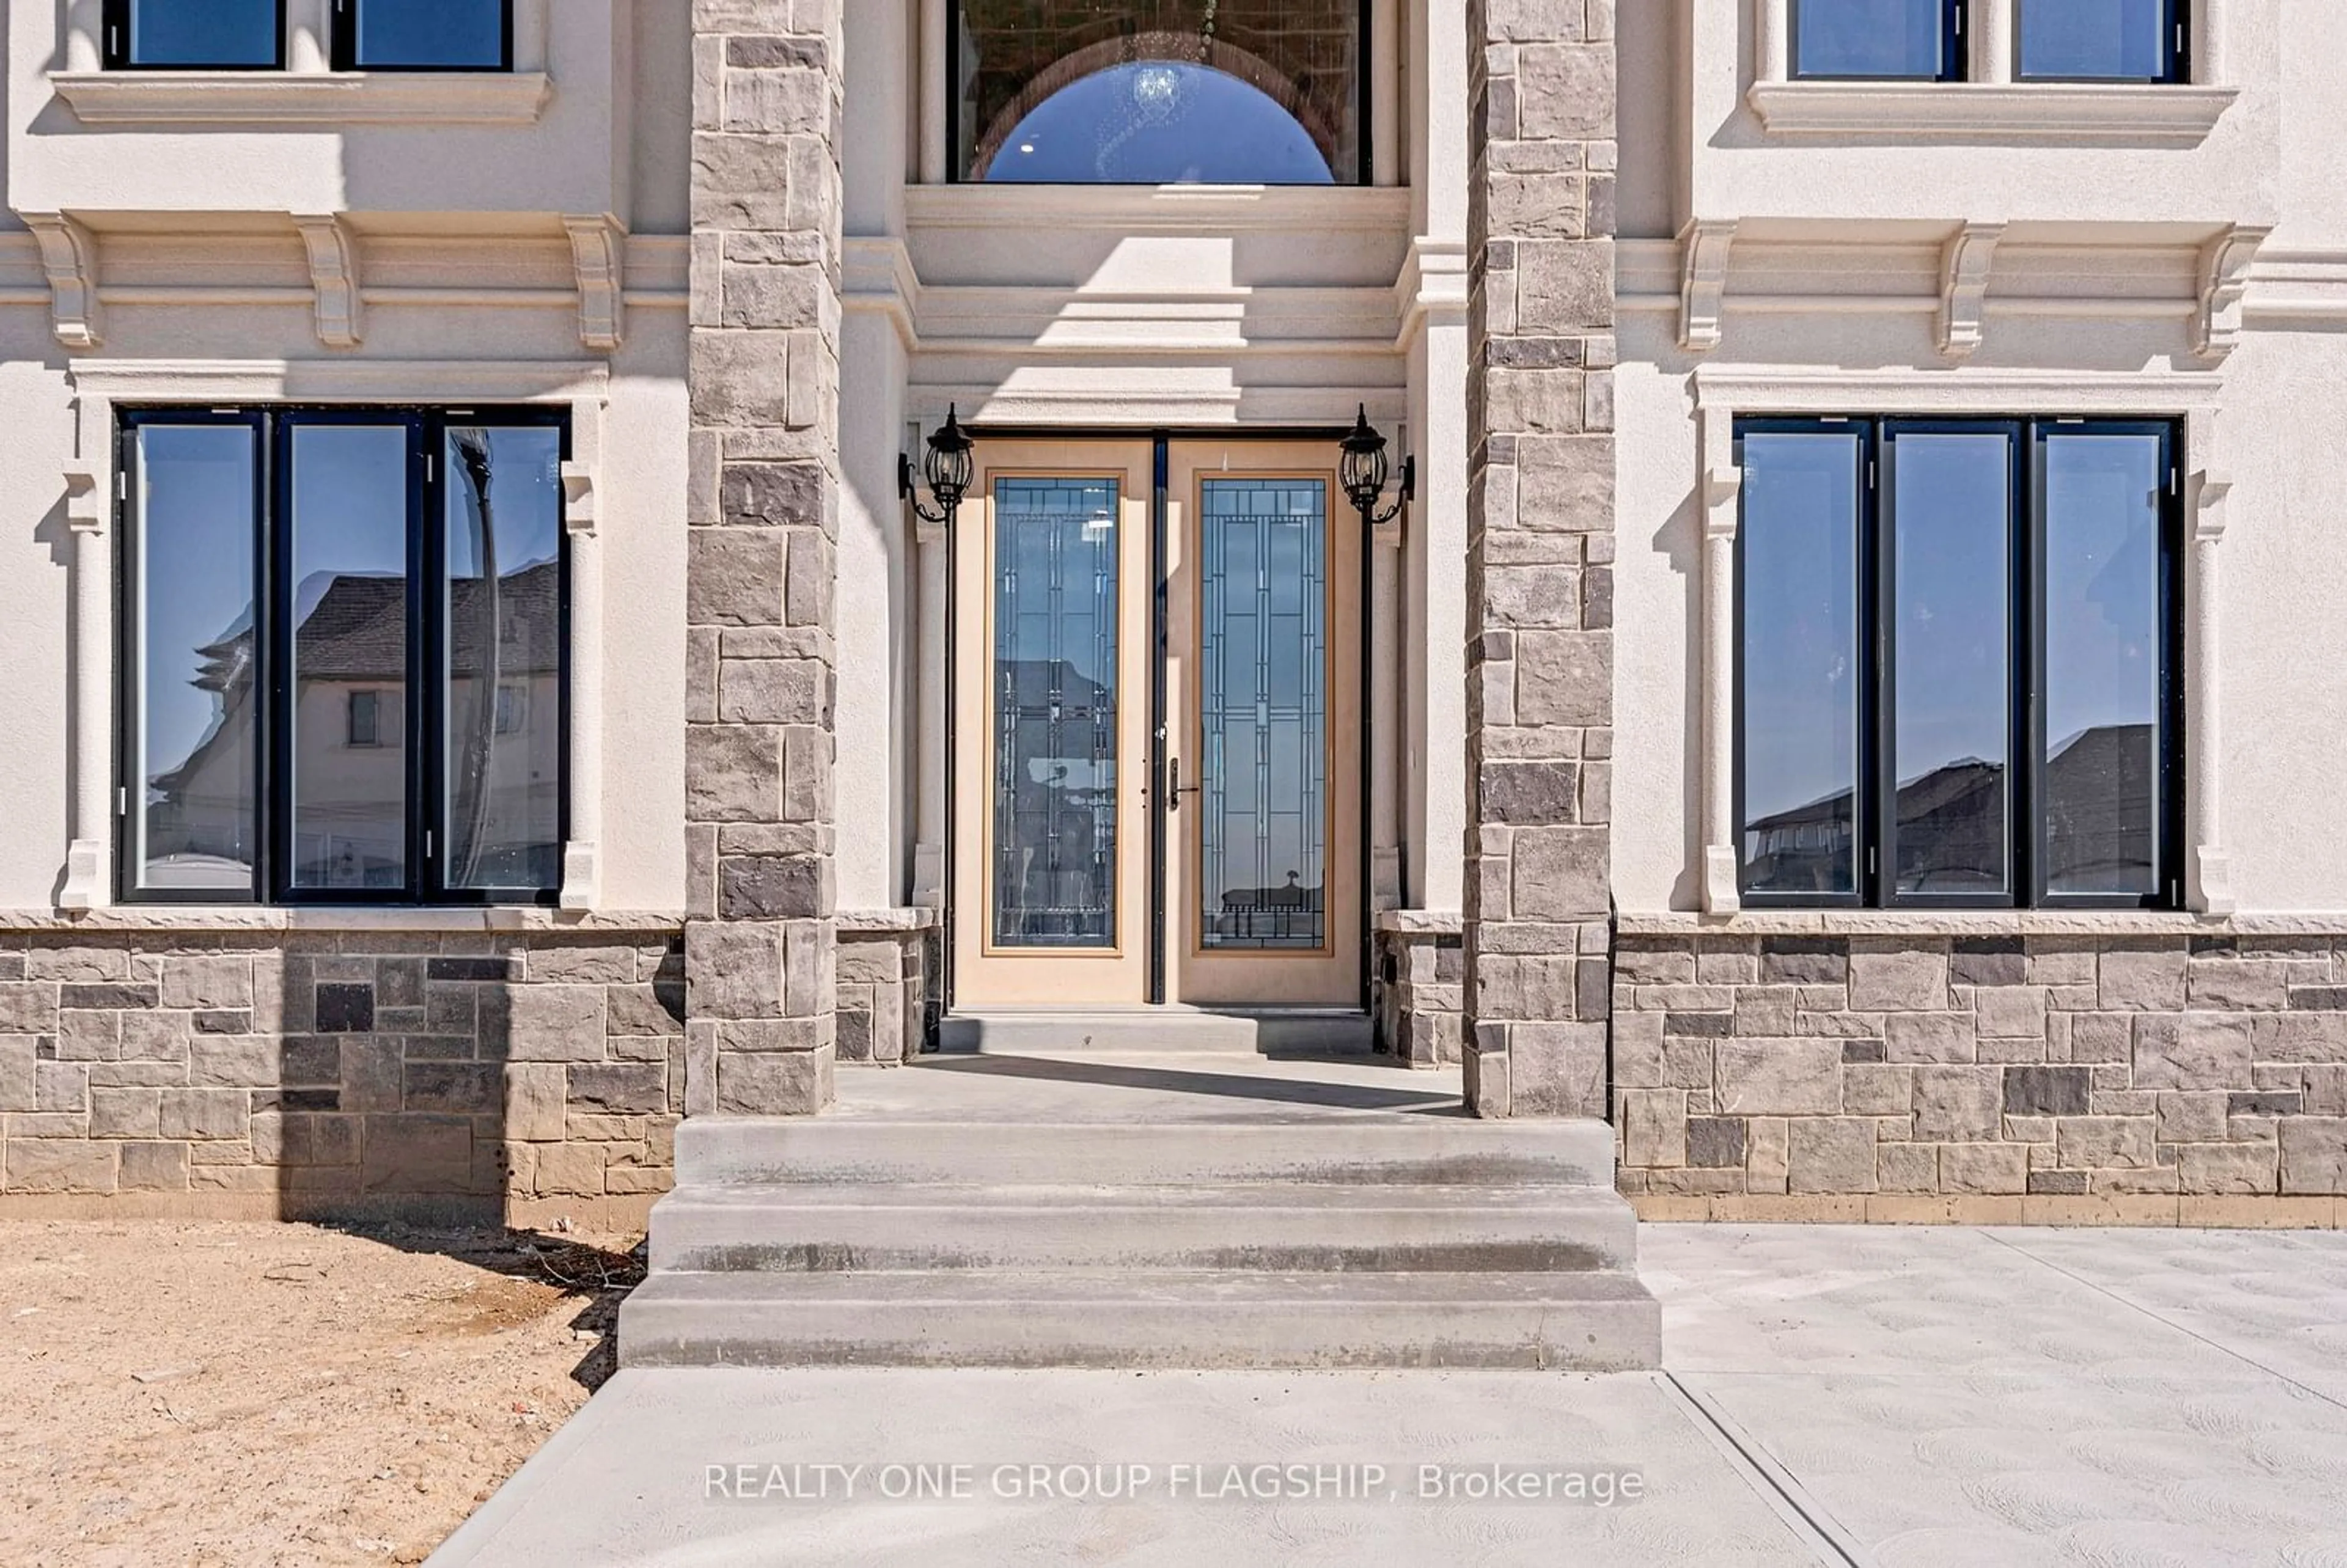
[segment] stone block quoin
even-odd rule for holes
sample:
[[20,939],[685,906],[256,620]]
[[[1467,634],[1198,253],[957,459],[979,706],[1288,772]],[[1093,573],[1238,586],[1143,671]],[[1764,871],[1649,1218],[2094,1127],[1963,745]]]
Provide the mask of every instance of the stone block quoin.
[[687,1111],[693,1114],[804,1115],[829,1105],[839,1040],[834,784],[841,232],[841,0],[695,0],[692,138],[688,548],[688,1016],[684,1055]]
[[1613,647],[1615,75],[1612,0],[1468,0],[1471,106],[1467,762],[1470,774],[1461,1037],[1470,1106],[1481,1116],[1606,1116]]

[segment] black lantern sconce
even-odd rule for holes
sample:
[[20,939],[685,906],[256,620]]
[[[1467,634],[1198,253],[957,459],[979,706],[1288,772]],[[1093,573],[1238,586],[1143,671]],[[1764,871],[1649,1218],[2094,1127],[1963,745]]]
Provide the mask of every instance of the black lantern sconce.
[[911,458],[899,453],[899,491],[918,517],[936,527],[951,524],[974,477],[973,441],[958,423],[958,407],[950,406],[946,424],[929,436],[921,471],[936,507],[934,512],[921,503]]
[[1354,429],[1341,442],[1340,480],[1350,501],[1368,527],[1374,528],[1394,520],[1415,497],[1416,468],[1414,456],[1403,458],[1398,497],[1389,508],[1378,511],[1389,477],[1387,438],[1369,425],[1362,404]]

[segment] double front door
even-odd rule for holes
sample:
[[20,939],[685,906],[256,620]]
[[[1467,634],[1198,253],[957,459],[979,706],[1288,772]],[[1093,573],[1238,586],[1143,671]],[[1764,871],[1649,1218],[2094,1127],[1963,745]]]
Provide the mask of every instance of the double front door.
[[954,981],[958,1007],[1184,1005],[1240,1008],[1358,1006],[1361,983],[1359,530],[1337,483],[1335,442],[981,441],[955,542]]

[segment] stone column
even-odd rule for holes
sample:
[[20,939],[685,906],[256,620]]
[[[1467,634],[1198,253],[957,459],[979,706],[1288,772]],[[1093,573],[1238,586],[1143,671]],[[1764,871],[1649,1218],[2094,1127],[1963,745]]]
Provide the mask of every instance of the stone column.
[[835,1041],[834,809],[835,569],[839,487],[841,0],[735,0],[696,7],[690,377],[692,485],[688,521],[689,734],[688,1112],[753,1115],[811,1114],[831,1102]]
[[1603,1116],[1605,1112],[1608,955],[1614,452],[1615,73],[1612,0],[1467,0],[1471,77],[1469,219],[1468,813],[1464,906],[1467,1099],[1479,1115]]

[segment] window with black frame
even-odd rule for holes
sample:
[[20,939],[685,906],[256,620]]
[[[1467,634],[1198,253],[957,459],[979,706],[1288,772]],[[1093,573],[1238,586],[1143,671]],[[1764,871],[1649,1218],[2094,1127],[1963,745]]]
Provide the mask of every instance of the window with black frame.
[[1753,419],[1737,427],[1744,485],[1737,550],[1736,778],[1742,897],[1756,906],[1933,907],[2173,906],[2180,830],[2178,431],[2168,422],[2051,419]]
[[567,569],[560,470],[568,432],[562,416],[538,410],[328,409],[129,410],[121,416],[123,638],[121,891],[126,901],[548,903],[559,895],[567,811]]
[[1939,81],[1964,79],[1965,0],[1792,0],[1793,72],[1797,77]]
[[333,65],[342,70],[465,71],[505,71],[512,69],[513,39],[512,0],[333,0]]
[[104,59],[108,69],[151,69],[283,70],[287,26],[283,0],[106,0],[103,17],[106,34]]
[[2189,32],[2187,0],[2016,0],[2018,30],[2015,69],[2022,81],[2180,83],[2188,79]]

